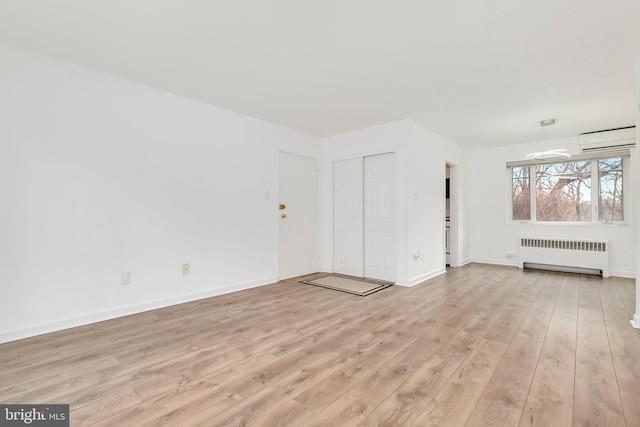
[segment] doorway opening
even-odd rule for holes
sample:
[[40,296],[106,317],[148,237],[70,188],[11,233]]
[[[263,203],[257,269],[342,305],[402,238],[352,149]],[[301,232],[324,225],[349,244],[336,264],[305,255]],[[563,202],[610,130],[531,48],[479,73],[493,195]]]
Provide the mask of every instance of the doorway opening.
[[445,234],[445,267],[455,267],[459,266],[458,251],[458,167],[450,163],[446,163],[445,188],[445,216],[444,220]]

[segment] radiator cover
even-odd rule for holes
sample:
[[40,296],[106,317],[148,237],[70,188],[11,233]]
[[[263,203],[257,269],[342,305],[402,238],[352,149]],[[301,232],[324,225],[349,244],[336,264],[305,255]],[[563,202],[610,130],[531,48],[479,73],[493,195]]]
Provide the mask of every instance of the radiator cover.
[[520,237],[519,254],[519,267],[524,268],[525,264],[539,264],[545,266],[549,269],[556,269],[560,271],[571,271],[575,273],[575,269],[598,269],[603,277],[609,277],[609,241],[595,240],[554,238]]

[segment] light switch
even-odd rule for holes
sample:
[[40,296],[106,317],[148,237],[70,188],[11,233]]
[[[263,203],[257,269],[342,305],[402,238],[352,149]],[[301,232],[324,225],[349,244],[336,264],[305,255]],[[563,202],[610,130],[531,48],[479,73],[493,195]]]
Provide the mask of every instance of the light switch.
[[122,272],[121,275],[121,281],[120,279],[121,285],[126,285],[130,284],[130,272]]

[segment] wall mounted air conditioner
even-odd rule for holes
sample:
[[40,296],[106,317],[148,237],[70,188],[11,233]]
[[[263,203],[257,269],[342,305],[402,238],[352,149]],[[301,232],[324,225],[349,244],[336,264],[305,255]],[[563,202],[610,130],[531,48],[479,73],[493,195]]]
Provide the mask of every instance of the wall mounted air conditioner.
[[635,146],[636,142],[636,138],[635,127],[628,127],[624,128],[609,130],[580,134],[578,138],[579,153],[587,153],[595,150],[599,150],[609,148],[618,148]]

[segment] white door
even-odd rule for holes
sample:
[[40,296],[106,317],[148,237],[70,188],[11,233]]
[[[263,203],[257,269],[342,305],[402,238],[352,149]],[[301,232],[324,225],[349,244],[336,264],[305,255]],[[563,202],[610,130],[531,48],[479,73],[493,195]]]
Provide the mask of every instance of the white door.
[[347,160],[334,162],[334,272],[342,274],[360,277],[364,276],[363,260],[363,158]]
[[365,277],[389,281],[395,280],[395,191],[395,153],[364,157],[364,273]]
[[279,156],[279,208],[277,214],[279,218],[279,280],[300,276],[318,271],[319,242],[317,182],[318,178],[316,159],[281,152]]
[[334,162],[334,272],[347,275],[391,281],[395,281],[395,153],[386,154]]

